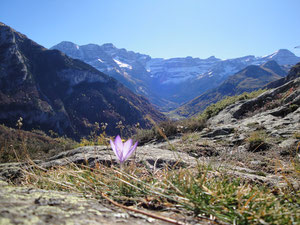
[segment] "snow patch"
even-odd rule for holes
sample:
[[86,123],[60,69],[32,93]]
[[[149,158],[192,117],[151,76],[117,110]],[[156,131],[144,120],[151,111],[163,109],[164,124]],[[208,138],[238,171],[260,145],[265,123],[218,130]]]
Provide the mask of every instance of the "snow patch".
[[127,68],[131,70],[132,70],[132,66],[128,64],[122,62],[116,59],[112,59],[118,64],[119,67],[123,68]]

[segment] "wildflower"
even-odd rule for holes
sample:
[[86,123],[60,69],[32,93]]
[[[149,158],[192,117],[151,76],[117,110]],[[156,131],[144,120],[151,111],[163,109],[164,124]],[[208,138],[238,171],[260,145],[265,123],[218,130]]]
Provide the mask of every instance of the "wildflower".
[[120,121],[115,124],[117,125],[116,128],[120,128],[118,129],[123,130],[125,127],[122,122],[123,121]]
[[101,128],[103,131],[107,128],[108,124],[107,123],[103,123],[102,121],[101,126]]
[[137,146],[138,142],[136,142],[132,147],[132,139],[127,140],[123,145],[123,143],[120,136],[118,135],[115,140],[114,143],[111,139],[110,142],[111,146],[120,163],[121,166],[132,154],[135,150]]
[[20,130],[23,125],[22,120],[23,122],[23,118],[21,117],[20,117],[16,124],[16,125]]

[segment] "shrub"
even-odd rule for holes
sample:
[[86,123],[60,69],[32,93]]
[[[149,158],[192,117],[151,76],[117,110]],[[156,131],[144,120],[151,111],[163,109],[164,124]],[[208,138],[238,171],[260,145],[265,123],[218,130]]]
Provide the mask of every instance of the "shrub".
[[29,157],[32,159],[42,159],[58,152],[73,148],[76,143],[70,139],[63,137],[52,138],[48,136],[43,132],[38,130],[34,130],[33,132],[10,128],[0,124],[0,163],[10,162],[19,160],[22,161]]
[[252,132],[248,138],[246,140],[248,143],[249,144],[248,149],[250,151],[256,152],[261,151],[268,149],[269,146],[267,142],[266,141],[267,133],[266,135],[265,131],[259,130],[261,131],[256,131]]
[[154,128],[152,129],[138,129],[137,128],[136,133],[133,137],[133,139],[137,140],[139,143],[140,144],[144,144],[154,139],[156,135],[155,132]]
[[137,128],[136,133],[133,137],[133,139],[137,140],[141,144],[147,143],[148,142],[154,139],[160,140],[164,139],[184,133],[199,131],[206,127],[205,121],[201,119],[199,119],[195,117],[196,118],[191,118],[179,121],[174,121],[170,120],[162,122],[158,124],[156,124],[153,120],[152,122],[154,126],[150,129],[138,129]]
[[263,90],[259,90],[248,93],[246,92],[240,95],[233,96],[227,97],[224,99],[216,103],[209,106],[199,115],[198,116],[200,119],[207,120],[212,117],[216,115],[221,111],[226,108],[226,107],[235,103],[238,101],[251,99],[256,97],[266,91],[265,89]]

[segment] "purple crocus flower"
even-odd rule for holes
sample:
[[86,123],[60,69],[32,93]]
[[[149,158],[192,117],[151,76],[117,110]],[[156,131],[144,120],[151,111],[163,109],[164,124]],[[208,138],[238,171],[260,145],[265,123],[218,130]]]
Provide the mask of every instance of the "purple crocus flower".
[[111,139],[110,142],[111,146],[121,165],[130,157],[135,150],[137,146],[138,142],[136,142],[132,147],[132,139],[127,140],[123,145],[123,143],[121,138],[119,135],[116,137],[114,143]]

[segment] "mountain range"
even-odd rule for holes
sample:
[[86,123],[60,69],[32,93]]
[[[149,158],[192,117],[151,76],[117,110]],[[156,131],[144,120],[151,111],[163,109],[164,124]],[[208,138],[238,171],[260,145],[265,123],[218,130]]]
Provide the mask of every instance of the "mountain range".
[[16,31],[7,25],[0,23],[0,123],[15,128],[17,120],[21,117],[23,118],[22,127],[28,130],[33,129],[40,129],[46,131],[52,130],[61,135],[65,135],[77,139],[90,134],[90,132],[97,128],[95,122],[101,123],[102,122],[107,123],[107,134],[114,135],[121,131],[117,127],[116,123],[122,122],[122,126],[131,127],[138,123],[143,127],[147,127],[151,123],[144,117],[148,115],[156,121],[160,121],[166,118],[162,114],[152,107],[148,100],[141,96],[135,94],[115,79],[99,71],[93,67],[77,59],[73,59],[58,50],[49,50],[29,39],[24,35]]
[[259,89],[274,81],[279,80],[287,75],[286,71],[281,68],[276,61],[272,60],[265,63],[259,66],[253,65],[248,66],[234,75],[230,76],[216,88],[209,90],[173,111],[171,114],[174,117],[178,116],[183,117],[187,117],[195,115],[204,110],[208,106],[219,101],[228,96],[232,96],[241,94],[245,92],[251,92]]
[[162,111],[170,111],[204,93],[204,92],[217,87],[230,76],[242,70],[249,65],[261,65],[271,60],[275,61],[287,71],[293,65],[300,61],[300,57],[295,56],[293,53],[285,49],[281,49],[274,53],[263,57],[248,56],[232,59],[222,60],[212,56],[206,59],[195,58],[191,57],[163,59],[164,58],[152,58],[148,55],[137,53],[123,49],[116,48],[113,44],[98,45],[94,44],[82,45],[80,46],[71,42],[64,41],[50,48],[59,50],[74,58],[79,59],[91,65],[97,69],[117,79],[133,91],[146,97]]

